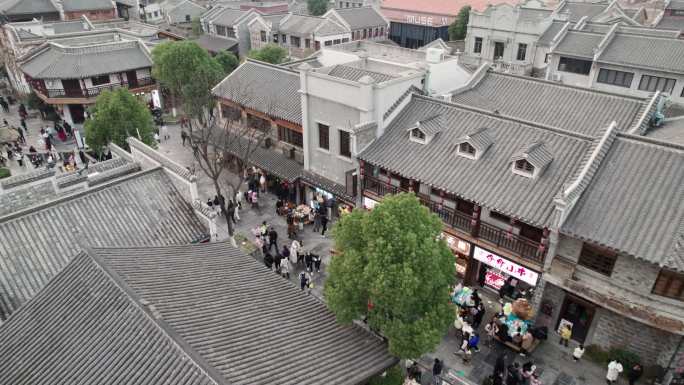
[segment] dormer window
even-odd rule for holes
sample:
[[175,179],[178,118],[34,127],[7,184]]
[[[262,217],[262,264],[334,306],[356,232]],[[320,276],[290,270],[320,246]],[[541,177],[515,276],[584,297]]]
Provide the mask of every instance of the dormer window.
[[524,159],[523,159],[516,161],[514,164],[515,170],[516,170],[523,173],[529,174],[530,176],[534,174],[534,166]]
[[463,153],[464,154],[468,154],[474,156],[475,156],[476,152],[475,148],[467,142],[466,142],[459,144],[459,152]]
[[474,160],[479,159],[493,143],[493,141],[487,133],[487,128],[482,127],[470,132],[466,135],[459,138],[456,142],[457,145],[456,150],[457,155]]
[[534,142],[522,148],[510,158],[512,163],[511,169],[514,174],[530,178],[538,178],[544,170],[553,160],[553,156],[545,147],[542,142]]
[[426,136],[425,133],[418,128],[413,128],[411,131],[411,138],[418,141],[422,142],[426,142],[425,141]]

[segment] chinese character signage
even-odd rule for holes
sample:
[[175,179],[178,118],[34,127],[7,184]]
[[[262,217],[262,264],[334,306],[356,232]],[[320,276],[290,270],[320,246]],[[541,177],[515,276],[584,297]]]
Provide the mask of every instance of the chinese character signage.
[[479,247],[475,247],[474,254],[475,259],[485,264],[493,267],[509,275],[525,282],[531,285],[536,285],[539,275],[538,273],[523,266],[517,264],[502,257],[492,253]]
[[499,289],[503,286],[505,282],[505,278],[500,274],[495,271],[497,270],[492,269],[488,269],[485,275],[485,284],[498,290]]

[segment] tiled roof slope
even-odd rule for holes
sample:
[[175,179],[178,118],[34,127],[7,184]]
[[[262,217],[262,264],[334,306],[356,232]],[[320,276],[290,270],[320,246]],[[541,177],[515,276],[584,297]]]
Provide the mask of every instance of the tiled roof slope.
[[89,190],[64,197],[0,218],[0,312],[6,316],[35,295],[54,276],[62,269],[83,245],[101,246],[152,245],[185,244],[202,237],[207,232],[188,203],[184,201],[161,168],[130,175]]
[[49,0],[5,0],[0,2],[0,11],[9,15],[29,14],[48,13],[58,13],[59,11],[53,1]]
[[660,38],[649,36],[642,36],[631,34],[627,34],[617,33],[606,48],[601,54],[598,61],[635,67],[656,69],[662,71],[684,73],[684,40],[676,38]]
[[361,383],[395,363],[382,340],[356,326],[341,326],[324,304],[267,269],[262,264],[226,243],[212,243],[199,245],[154,248],[100,249],[95,252],[137,294],[154,305],[161,319],[212,367],[222,374],[227,383],[246,385],[349,385]]
[[569,15],[569,21],[575,22],[579,21],[583,17],[587,17],[590,19],[602,13],[611,4],[607,1],[590,2],[586,1],[567,1],[563,3],[562,8],[558,10],[558,13],[562,13],[567,12]]
[[352,30],[370,27],[382,26],[388,23],[377,10],[372,7],[351,7],[353,8],[340,9],[336,9],[335,12],[348,24]]
[[556,47],[553,50],[554,52],[573,56],[592,59],[594,55],[594,50],[604,38],[604,34],[576,31],[569,31]]
[[114,9],[114,5],[111,0],[62,0],[63,7],[65,11],[69,12],[74,11],[97,10],[103,10]]
[[328,73],[328,75],[339,78],[354,81],[359,81],[362,77],[367,76],[371,77],[377,83],[379,83],[391,80],[395,78],[394,76],[373,71],[371,71],[347,65],[335,65]]
[[150,314],[90,256],[81,253],[36,296],[36,297],[14,314],[0,329],[0,374],[3,383],[15,385],[69,385],[76,384],[123,385],[211,385],[216,384],[156,322]]
[[283,119],[301,125],[301,97],[299,93],[300,83],[299,73],[285,68],[251,60],[247,60],[220,83],[212,91],[215,96],[236,102],[248,108],[256,110],[277,118]]
[[503,115],[593,136],[600,136],[612,121],[616,119],[618,128],[623,131],[627,131],[637,124],[641,114],[648,104],[648,100],[560,84],[532,78],[498,73],[490,71],[472,88],[452,96],[452,102],[468,105],[490,111],[498,111]]
[[623,252],[644,260],[684,272],[684,147],[662,143],[647,138],[618,134],[604,160],[561,228],[562,233]]
[[138,69],[152,67],[152,61],[141,44],[135,41],[125,41],[123,42],[111,43],[86,47],[64,47],[49,43],[41,50],[22,60],[21,69],[32,78],[41,79],[64,79],[85,78],[102,74],[115,73]]
[[280,20],[279,31],[284,33],[298,35],[304,35],[313,33],[318,27],[322,23],[326,21],[326,19],[320,17],[294,14],[292,14]]
[[549,45],[557,34],[559,33],[566,23],[562,21],[553,21],[540,37],[537,43],[539,45],[545,45],[543,46]]
[[[589,137],[535,125],[493,114],[424,97],[413,95],[413,99],[387,128],[384,135],[374,141],[360,154],[359,158],[404,176],[455,194],[465,199],[541,227],[549,226],[554,208],[553,199],[568,178],[580,164],[584,154],[592,143]],[[511,157],[522,148],[535,142],[541,142],[554,159],[535,180],[514,174],[511,170]],[[455,147],[460,138],[483,127],[487,128],[487,134],[493,142],[480,159],[472,160],[456,155]],[[409,140],[407,129],[414,126],[417,121],[441,113],[445,127],[440,133],[439,140],[434,140],[427,144],[421,144]]]

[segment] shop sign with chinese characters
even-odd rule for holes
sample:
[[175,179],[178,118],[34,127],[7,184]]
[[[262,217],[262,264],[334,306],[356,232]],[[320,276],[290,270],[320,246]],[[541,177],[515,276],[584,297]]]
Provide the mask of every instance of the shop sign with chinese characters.
[[502,257],[476,246],[474,250],[474,258],[477,260],[495,268],[507,274],[508,275],[521,280],[531,285],[536,285],[539,277],[538,273],[523,266],[517,264]]

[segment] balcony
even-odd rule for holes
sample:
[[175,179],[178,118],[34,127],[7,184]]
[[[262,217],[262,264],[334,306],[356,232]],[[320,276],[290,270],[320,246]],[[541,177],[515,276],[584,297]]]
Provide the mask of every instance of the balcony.
[[[520,236],[485,222],[481,221],[474,228],[472,216],[448,207],[438,202],[432,201],[429,196],[422,194],[417,194],[419,201],[432,212],[438,215],[447,226],[456,229],[493,244],[498,247],[518,255],[525,259],[538,263],[542,263],[544,259],[544,253],[540,252],[540,243]],[[407,192],[407,190],[400,187],[391,185],[374,177],[368,176],[364,176],[363,183],[364,190],[371,192],[380,197],[390,194],[396,194],[402,192]]]
[[35,90],[49,98],[94,98],[104,91],[109,91],[121,88],[137,89],[138,88],[150,86],[155,84],[155,80],[150,77],[138,79],[130,84],[127,82],[113,83],[81,89],[51,89]]

